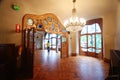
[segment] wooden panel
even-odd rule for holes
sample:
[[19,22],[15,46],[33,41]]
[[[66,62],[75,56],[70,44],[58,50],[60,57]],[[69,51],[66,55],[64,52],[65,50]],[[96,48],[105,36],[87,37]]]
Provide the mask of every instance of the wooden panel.
[[15,75],[16,73],[15,74],[16,68],[16,61],[17,55],[16,51],[15,44],[0,44],[0,80],[14,80],[15,79]]

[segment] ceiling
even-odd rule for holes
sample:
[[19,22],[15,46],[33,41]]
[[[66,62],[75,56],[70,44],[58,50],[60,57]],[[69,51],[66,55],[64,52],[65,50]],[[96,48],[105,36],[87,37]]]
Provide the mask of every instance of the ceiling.
[[[59,18],[62,23],[72,15],[72,11],[73,5],[72,0],[11,0],[11,2],[16,3],[19,5],[20,5],[21,9],[25,9],[24,10],[25,13],[34,14],[40,15],[46,13],[53,13]],[[75,6],[76,8],[78,17],[82,17],[86,19],[86,20],[102,17],[106,14],[108,13],[115,12],[117,8],[117,6],[118,0],[76,0]]]

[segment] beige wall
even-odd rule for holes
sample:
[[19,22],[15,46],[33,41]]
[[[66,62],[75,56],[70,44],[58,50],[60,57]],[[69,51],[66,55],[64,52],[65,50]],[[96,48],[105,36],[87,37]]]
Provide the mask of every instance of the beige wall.
[[11,1],[9,2],[6,0],[1,0],[0,7],[0,43],[16,43],[14,44],[19,45],[21,42],[21,33],[16,33],[15,30],[15,24],[19,24],[22,25],[22,18],[24,14],[24,11],[20,10],[18,11],[14,11],[11,7],[12,3],[11,5],[12,2]]
[[[20,2],[19,0],[19,4],[21,8],[19,11],[14,11],[11,7],[11,6],[13,2],[12,0],[8,1],[9,0],[0,0],[3,2],[0,2],[0,44],[3,43],[16,43],[14,44],[19,45],[21,42],[21,33],[15,33],[15,24],[19,24],[22,25],[22,17],[27,13],[31,13],[31,14],[33,13],[34,15],[34,9],[33,11],[26,6],[28,5],[20,3]],[[109,60],[109,52],[111,48],[114,48],[115,31],[116,29],[116,12],[112,12],[114,13],[108,13],[103,16],[103,32],[104,48],[104,54],[105,58],[108,58]],[[120,36],[118,35],[116,39],[119,44],[116,45],[116,47],[120,47],[120,40],[119,42]],[[118,27],[120,26],[119,20],[120,22],[120,15],[118,15],[118,24],[119,22]],[[74,43],[75,43],[73,39],[72,44],[72,45],[70,46],[75,47]],[[118,10],[118,14],[120,14],[120,7]],[[120,34],[120,32],[119,30],[117,34]],[[72,52],[76,52],[74,49]],[[13,0],[16,1],[17,3],[17,0]]]
[[116,12],[112,12],[114,13],[108,13],[104,15],[103,20],[103,42],[104,54],[104,58],[105,58],[109,59],[110,57],[110,49],[114,49],[115,45],[114,47],[115,43],[114,45],[116,34],[115,36],[116,30]]
[[115,45],[115,49],[116,49],[120,50],[120,2],[118,3],[117,14],[117,22],[116,35]]

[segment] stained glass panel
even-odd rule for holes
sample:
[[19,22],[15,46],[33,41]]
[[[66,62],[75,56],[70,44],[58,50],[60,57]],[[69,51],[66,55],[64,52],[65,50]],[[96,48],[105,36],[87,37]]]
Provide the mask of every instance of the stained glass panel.
[[49,23],[45,20],[47,19],[42,20],[45,22],[43,23],[47,25]]
[[52,30],[54,30],[54,22],[52,22]]
[[48,17],[48,21],[52,21],[51,17]]
[[66,32],[66,31],[65,27],[62,31],[62,32]]

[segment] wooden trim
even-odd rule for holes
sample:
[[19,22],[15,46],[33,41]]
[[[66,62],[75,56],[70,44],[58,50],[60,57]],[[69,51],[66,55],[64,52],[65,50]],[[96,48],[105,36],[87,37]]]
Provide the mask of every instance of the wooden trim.
[[71,56],[77,56],[77,53],[71,53]]
[[103,60],[105,61],[103,62],[110,63],[110,59],[104,58]]

